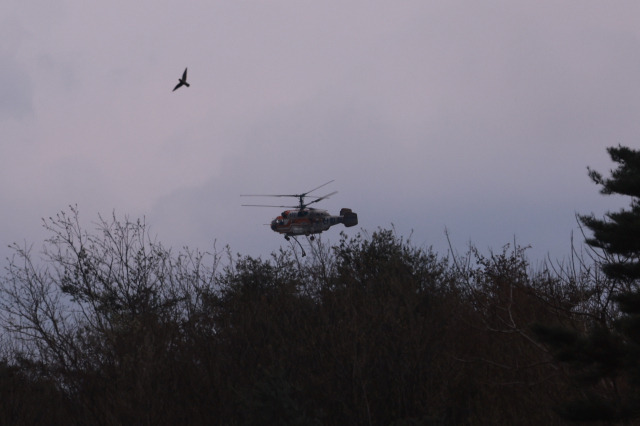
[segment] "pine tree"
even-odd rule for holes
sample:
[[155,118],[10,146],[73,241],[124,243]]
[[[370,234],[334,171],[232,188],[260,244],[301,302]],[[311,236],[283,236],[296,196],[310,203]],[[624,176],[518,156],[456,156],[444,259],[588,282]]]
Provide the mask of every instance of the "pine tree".
[[611,171],[611,178],[605,179],[597,171],[589,169],[589,175],[596,184],[601,185],[601,193],[606,195],[617,194],[631,197],[630,209],[616,212],[607,212],[605,220],[598,219],[591,215],[579,216],[580,221],[593,232],[593,237],[586,240],[589,245],[595,248],[600,249],[609,257],[602,267],[603,271],[610,278],[623,281],[636,281],[640,276],[640,151],[620,146],[608,148],[608,152],[614,162],[619,164],[618,168]]
[[604,219],[597,219],[593,214],[578,216],[579,220],[592,234],[585,242],[602,254],[598,265],[614,285],[610,294],[606,294],[617,306],[617,315],[610,321],[604,320],[593,322],[585,334],[561,328],[536,326],[537,335],[553,349],[556,359],[568,366],[578,385],[577,397],[560,405],[557,410],[564,418],[576,421],[594,421],[623,422],[640,418],[640,292],[637,285],[640,281],[640,152],[626,147],[618,146],[607,149],[612,160],[619,165],[606,179],[597,171],[589,169],[589,177],[601,187],[601,193],[606,195],[615,194],[631,197],[630,207],[616,212],[607,212]]

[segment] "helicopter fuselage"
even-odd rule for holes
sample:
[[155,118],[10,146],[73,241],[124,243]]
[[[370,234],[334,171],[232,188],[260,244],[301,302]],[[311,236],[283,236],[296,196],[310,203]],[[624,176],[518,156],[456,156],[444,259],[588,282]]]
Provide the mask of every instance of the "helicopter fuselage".
[[281,215],[271,221],[271,229],[276,232],[283,234],[287,237],[290,236],[308,235],[317,234],[327,230],[332,226],[341,223],[348,227],[358,224],[357,215],[349,209],[343,208],[339,215],[331,215],[326,210],[305,208],[304,209],[288,210],[283,211]]

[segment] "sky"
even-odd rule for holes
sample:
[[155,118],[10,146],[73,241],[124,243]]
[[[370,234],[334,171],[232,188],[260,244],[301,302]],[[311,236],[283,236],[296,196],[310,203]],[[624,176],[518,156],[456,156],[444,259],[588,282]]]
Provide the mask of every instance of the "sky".
[[[0,258],[11,255],[6,245],[15,242],[39,248],[47,235],[41,221],[76,204],[85,227],[92,233],[99,215],[144,219],[159,242],[178,250],[184,246],[205,251],[229,245],[233,253],[262,257],[289,244],[265,225],[283,209],[243,207],[242,193],[301,193],[334,179],[316,195],[339,191],[316,206],[334,213],[347,206],[359,214],[359,226],[347,229],[339,225],[322,234],[322,242],[338,243],[341,230],[350,236],[391,228],[415,245],[446,254],[449,247],[445,229],[455,251],[465,252],[470,242],[482,251],[497,251],[513,241],[525,247],[532,262],[569,256],[572,236],[582,241],[575,213],[601,215],[627,205],[626,199],[602,196],[587,175],[587,165],[606,174],[614,165],[605,148],[620,145],[638,148],[640,140],[640,3],[633,1],[572,0],[564,1],[363,1],[248,0],[206,1],[174,0],[89,2],[74,0],[8,0],[0,4]],[[186,66],[190,86],[171,92]]]

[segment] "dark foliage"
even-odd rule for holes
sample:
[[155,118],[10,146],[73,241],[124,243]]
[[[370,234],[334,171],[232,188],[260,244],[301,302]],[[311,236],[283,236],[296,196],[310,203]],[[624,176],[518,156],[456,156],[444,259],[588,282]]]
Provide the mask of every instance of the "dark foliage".
[[172,253],[150,238],[144,222],[99,221],[97,236],[81,230],[75,209],[44,222],[52,237],[45,244],[42,263],[36,263],[29,250],[18,247],[2,281],[1,318],[5,333],[7,359],[0,369],[0,420],[16,424],[60,424],[399,425],[562,424],[549,407],[568,389],[568,380],[550,360],[548,352],[529,333],[534,322],[580,325],[574,311],[584,300],[581,293],[563,291],[563,282],[547,273],[531,274],[522,249],[506,247],[501,253],[484,256],[472,249],[466,256],[440,257],[428,249],[418,248],[389,230],[343,238],[332,248],[315,241],[310,248],[310,256],[301,259],[295,251],[280,250],[267,260],[230,255],[228,249],[210,254],[194,252]]
[[618,164],[617,169],[611,171],[611,177],[606,179],[598,172],[589,169],[589,175],[595,183],[601,186],[601,194],[617,194],[631,197],[629,209],[606,213],[605,219],[598,219],[591,215],[579,216],[579,221],[594,234],[585,240],[594,250],[598,264],[609,281],[609,291],[600,294],[600,298],[614,306],[609,315],[600,315],[596,321],[587,322],[584,329],[572,329],[539,325],[534,328],[541,341],[545,342],[554,352],[556,359],[561,362],[575,382],[576,397],[566,399],[556,409],[566,419],[582,422],[603,422],[626,423],[640,419],[640,296],[637,285],[640,275],[640,151],[619,146],[607,149],[611,159]]
[[589,174],[593,181],[601,187],[601,193],[606,195],[617,194],[631,197],[629,209],[616,212],[608,212],[605,219],[598,219],[592,215],[585,215],[579,216],[580,220],[594,235],[586,240],[589,245],[602,250],[606,257],[601,265],[605,273],[612,279],[631,281],[637,280],[640,276],[640,151],[620,146],[608,148],[608,152],[612,160],[618,164],[617,169],[611,171],[611,177],[606,179],[598,172],[590,169]]

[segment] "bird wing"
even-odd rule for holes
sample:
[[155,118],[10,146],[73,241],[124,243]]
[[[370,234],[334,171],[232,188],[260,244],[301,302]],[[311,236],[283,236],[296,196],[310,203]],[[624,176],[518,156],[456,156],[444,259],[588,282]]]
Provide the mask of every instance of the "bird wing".
[[174,91],[183,85],[183,83],[181,80],[175,87],[173,90]]
[[182,77],[183,78],[181,79],[186,81],[187,77],[187,69],[186,67]]

